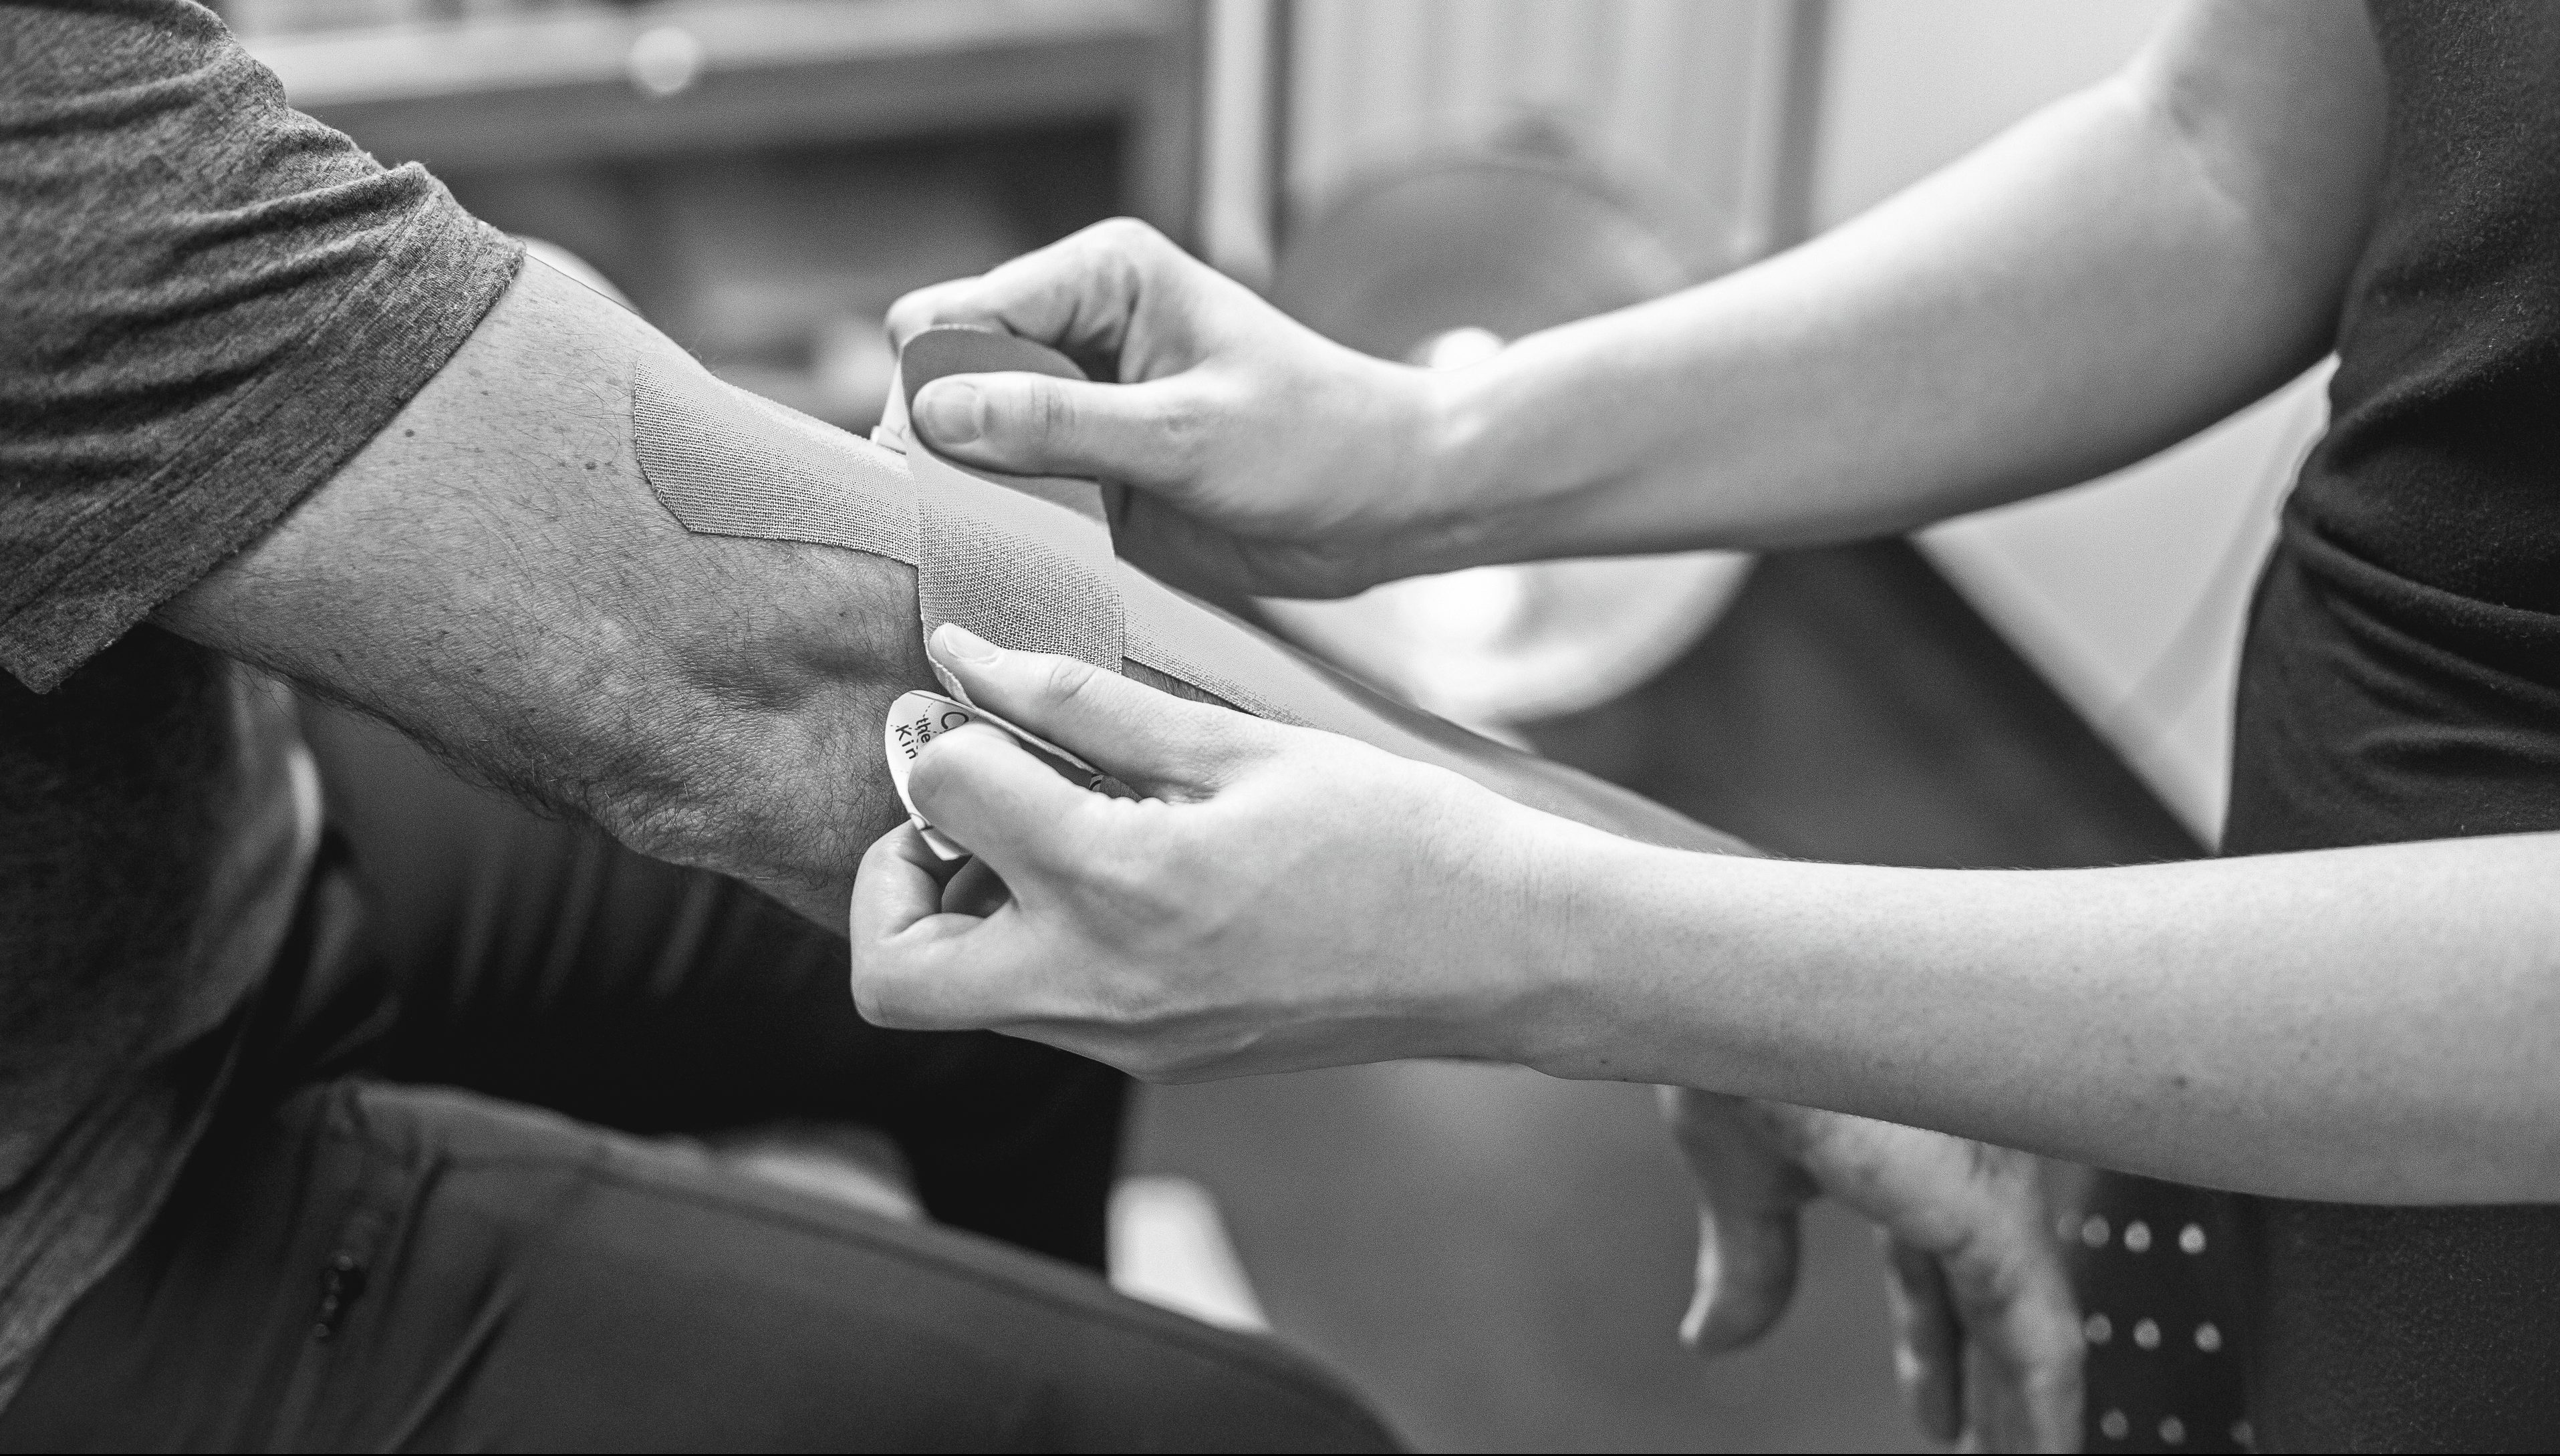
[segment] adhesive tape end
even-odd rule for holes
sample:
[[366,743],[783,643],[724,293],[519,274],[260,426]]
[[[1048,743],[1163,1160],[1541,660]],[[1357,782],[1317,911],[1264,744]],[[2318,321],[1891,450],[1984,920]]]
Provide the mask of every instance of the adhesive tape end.
[[913,819],[915,824],[928,848],[941,860],[948,862],[969,858],[972,852],[948,838],[937,829],[919,819]]

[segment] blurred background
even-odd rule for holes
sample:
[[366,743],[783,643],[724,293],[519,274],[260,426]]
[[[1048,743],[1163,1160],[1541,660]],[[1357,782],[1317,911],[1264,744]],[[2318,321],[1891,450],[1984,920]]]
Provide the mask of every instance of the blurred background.
[[[879,317],[907,288],[976,271],[1107,216],[1138,215],[1321,330],[1368,352],[1440,367],[1478,361],[1524,333],[1708,279],[1847,218],[2045,102],[2120,66],[2164,13],[2164,1],[1900,0],[224,0],[220,8],[300,104],[391,162],[423,160],[482,218],[576,253],[727,379],[853,430],[876,422],[892,363]],[[2054,866],[2194,856],[2218,835],[2239,619],[2292,466],[2322,423],[2319,372],[2154,461],[2063,495],[1897,539],[1751,560],[1717,553],[1471,571],[1383,588],[1348,603],[1263,603],[1270,625],[1382,686],[1494,735],[1530,744],[1788,854],[1910,865]],[[1693,1205],[1643,1089],[1565,1085],[1504,1068],[1411,1064],[1144,1092],[1114,1234],[1115,1277],[1133,1290],[1234,1323],[1266,1325],[1353,1375],[1417,1443],[1440,1449],[1907,1449],[1921,1443],[1895,1405],[1874,1249],[1851,1219],[1818,1211],[1799,1304],[1762,1350],[1712,1363],[1685,1356],[1673,1339],[1692,1258]]]

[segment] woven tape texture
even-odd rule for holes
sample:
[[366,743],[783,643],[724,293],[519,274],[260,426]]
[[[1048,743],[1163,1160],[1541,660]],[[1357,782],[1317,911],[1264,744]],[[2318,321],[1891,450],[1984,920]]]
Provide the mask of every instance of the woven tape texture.
[[939,491],[917,495],[923,560],[918,561],[918,610],[927,634],[942,622],[954,622],[1001,646],[1072,656],[1118,672],[1123,657],[1120,600],[1112,584],[1066,553],[1038,538],[1005,528],[968,509],[973,504]]
[[1064,655],[1116,671],[1131,659],[1213,694],[1256,716],[1343,732],[1430,762],[1441,755],[1354,703],[1293,655],[1255,632],[1160,584],[1115,556],[1097,486],[1087,481],[1014,478],[960,467],[911,442],[904,457],[732,387],[702,370],[665,370],[641,364],[632,376],[633,440],[646,479],[666,508],[687,529],[706,534],[795,541],[869,552],[915,566],[921,629],[952,621],[1007,648]]
[[806,542],[862,551],[919,565],[913,486],[896,458],[832,428],[734,388],[700,370],[667,374],[643,363],[635,367],[632,387],[633,441],[641,469],[653,491],[681,524],[698,533]]
[[1098,504],[1069,492],[1094,493],[1089,483],[1039,482],[1027,493],[928,456],[909,461],[697,371],[664,371],[643,364],[635,367],[632,392],[634,450],[653,492],[684,526],[699,533],[805,542],[879,554],[917,567],[919,615],[924,632],[949,620],[1005,647],[1066,655],[1118,671],[1123,657],[1120,598],[1111,581],[1110,541]]
[[[1258,631],[1175,591],[1114,555],[1099,489],[1088,482],[1021,479],[964,470],[909,441],[904,457],[730,387],[703,370],[656,369],[641,364],[632,375],[633,441],[650,488],[680,523],[698,533],[802,542],[878,554],[915,567],[922,627],[953,621],[1004,647],[1069,655],[1113,671],[1136,661],[1259,716],[1340,733],[1405,757],[1453,769],[1524,803],[1661,843],[1732,852],[1739,844],[1626,793],[1550,766],[1536,775],[1503,767],[1508,751],[1442,725],[1419,729],[1397,719],[1416,716],[1323,670]],[[937,340],[948,368],[977,360],[983,340]]]

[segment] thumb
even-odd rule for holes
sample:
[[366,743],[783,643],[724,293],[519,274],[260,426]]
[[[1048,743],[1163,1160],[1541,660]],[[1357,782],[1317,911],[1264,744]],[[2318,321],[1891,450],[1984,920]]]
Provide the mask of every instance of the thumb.
[[1018,894],[1034,888],[1037,876],[1070,871],[1085,859],[1079,851],[1082,812],[1097,798],[1062,778],[999,730],[974,722],[935,737],[916,754],[907,788],[917,810],[944,835],[989,863]]
[[1965,1333],[1944,1273],[1936,1256],[1885,1234],[1888,1317],[1893,1330],[1895,1377],[1915,1420],[1933,1441],[1954,1442],[1965,1433]]
[[960,462],[1016,474],[1090,477],[1153,490],[1175,490],[1196,476],[1198,431],[1182,428],[1179,422],[1200,412],[1190,406],[1196,388],[1179,375],[1138,384],[1097,383],[1025,372],[950,374],[918,389],[909,418],[926,444]]
[[976,277],[951,280],[911,292],[889,308],[884,324],[893,342],[901,348],[915,335],[939,324],[986,326],[1075,352],[1117,356],[1152,302],[1181,308],[1202,285],[1237,288],[1142,221],[1117,218],[1096,223]]
[[896,1029],[950,1031],[997,1026],[1040,1007],[1040,969],[1054,962],[1053,950],[1010,903],[985,916],[936,911],[945,882],[957,883],[948,866],[940,864],[911,825],[901,824],[878,841],[866,856],[856,886],[850,922],[852,991],[859,1012],[873,1024]]
[[1754,1343],[1774,1325],[1793,1297],[1800,1257],[1799,1220],[1794,1209],[1734,1209],[1707,1202],[1701,1204],[1694,1288],[1679,1329],[1683,1345],[1709,1355],[1739,1349]]
[[1692,1348],[1711,1353],[1743,1347],[1758,1339],[1781,1316],[1795,1291],[1800,1251],[1798,1212],[1815,1193],[1809,1177],[1764,1132],[1753,1104],[1741,1098],[1689,1089],[1664,1089],[1662,1106],[1699,1192],[1701,1206],[1694,1296],[1681,1324],[1681,1338]]
[[1243,713],[1182,699],[1068,656],[1001,649],[954,623],[935,630],[927,645],[930,655],[961,682],[972,701],[1077,755],[1142,793],[1162,798],[1196,799],[1229,780],[1238,767],[1268,751],[1278,730]]

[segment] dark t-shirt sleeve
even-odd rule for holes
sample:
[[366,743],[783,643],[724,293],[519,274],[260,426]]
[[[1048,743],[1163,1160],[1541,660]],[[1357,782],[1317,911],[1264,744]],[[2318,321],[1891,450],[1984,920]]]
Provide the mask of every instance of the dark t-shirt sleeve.
[[522,249],[466,213],[417,165],[386,170],[341,134],[290,109],[274,77],[245,54],[215,15],[190,0],[106,0],[102,3],[0,4],[0,666],[43,691],[269,527],[364,445],[444,364],[513,278]]

